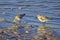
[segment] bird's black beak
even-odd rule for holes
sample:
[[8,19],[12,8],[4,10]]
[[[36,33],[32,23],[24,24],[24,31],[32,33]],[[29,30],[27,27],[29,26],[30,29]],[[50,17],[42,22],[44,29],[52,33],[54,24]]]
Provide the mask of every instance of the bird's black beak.
[[20,15],[23,16],[25,16],[25,14]]
[[25,15],[26,14],[20,14],[20,18],[23,18]]
[[26,15],[24,14],[23,14],[24,16]]

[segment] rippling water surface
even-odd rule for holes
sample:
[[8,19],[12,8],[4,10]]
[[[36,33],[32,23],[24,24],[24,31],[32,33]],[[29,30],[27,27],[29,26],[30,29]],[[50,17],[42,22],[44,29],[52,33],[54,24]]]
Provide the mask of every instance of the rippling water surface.
[[[28,22],[28,24],[40,26],[42,26],[42,24],[36,17],[37,15],[41,15],[46,16],[50,18],[52,18],[54,19],[49,22],[46,22],[46,26],[59,27],[60,27],[60,0],[0,0],[0,17],[2,18],[6,18],[8,20],[12,22],[14,18],[16,15],[17,14],[26,14],[26,16],[20,21],[24,22]],[[12,23],[0,22],[0,27],[10,27],[13,25]],[[6,12],[6,14],[1,13],[3,12]],[[17,8],[21,7],[21,10]],[[13,10],[9,9],[12,8],[13,8]],[[37,29],[35,28],[37,27],[33,28],[33,29]],[[35,33],[34,31],[32,34]],[[1,29],[2,28],[0,28],[0,29]],[[59,30],[58,31],[59,33]]]

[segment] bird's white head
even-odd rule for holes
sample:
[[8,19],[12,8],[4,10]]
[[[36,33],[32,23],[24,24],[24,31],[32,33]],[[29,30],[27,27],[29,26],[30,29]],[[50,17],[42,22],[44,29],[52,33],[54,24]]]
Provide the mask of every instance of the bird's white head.
[[42,16],[41,15],[37,15],[37,18],[41,18]]

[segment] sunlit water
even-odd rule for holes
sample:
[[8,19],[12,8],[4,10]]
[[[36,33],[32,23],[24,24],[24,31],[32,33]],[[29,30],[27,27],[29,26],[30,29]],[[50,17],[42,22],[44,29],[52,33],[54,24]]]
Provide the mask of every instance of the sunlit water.
[[[5,18],[9,21],[13,22],[13,20],[17,13],[18,14],[26,14],[21,21],[24,22],[28,22],[28,24],[40,26],[42,26],[42,24],[36,17],[37,15],[41,15],[46,16],[50,18],[52,18],[54,19],[48,22],[46,22],[46,26],[51,27],[49,26],[54,27],[59,27],[60,29],[60,0],[0,0],[0,16],[1,18]],[[0,29],[2,29],[2,27],[7,27],[9,28],[13,26],[13,24],[12,23],[0,22]],[[31,29],[35,31],[30,32],[32,33],[30,34],[35,34],[36,32],[37,27],[33,26],[34,28]],[[2,14],[2,12],[6,12],[6,14]],[[60,31],[59,30],[55,30],[58,32],[57,35]],[[20,7],[23,9],[18,9]],[[22,30],[25,31],[23,29],[19,30],[22,31]],[[13,10],[9,9],[12,8],[13,8]],[[30,16],[30,17],[29,18],[29,16]],[[3,29],[4,29],[5,28],[3,28]],[[59,33],[59,35],[60,35],[60,34]]]

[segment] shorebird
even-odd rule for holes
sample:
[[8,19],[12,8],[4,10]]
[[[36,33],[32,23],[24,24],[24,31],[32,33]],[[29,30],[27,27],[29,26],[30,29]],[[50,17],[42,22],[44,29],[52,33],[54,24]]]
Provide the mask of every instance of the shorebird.
[[13,21],[13,22],[17,23],[16,22],[22,19],[25,15],[26,14],[19,14],[17,15],[16,15]]
[[[14,23],[13,28],[15,28],[15,29],[19,26],[21,26],[17,24],[22,21],[20,20],[26,15],[24,14],[19,14],[17,15],[16,15],[13,21]],[[20,22],[17,22],[18,21]]]
[[38,20],[42,22],[44,27],[45,25],[45,23],[53,19],[51,18],[49,18],[45,16],[37,15]]

